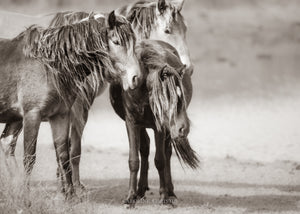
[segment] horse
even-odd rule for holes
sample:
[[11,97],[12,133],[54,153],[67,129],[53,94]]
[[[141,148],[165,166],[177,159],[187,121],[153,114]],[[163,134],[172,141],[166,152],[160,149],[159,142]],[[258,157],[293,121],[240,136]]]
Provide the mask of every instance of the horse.
[[[154,130],[156,150],[155,157],[155,165],[159,173],[160,185],[159,191],[161,196],[160,203],[172,203],[172,197],[176,197],[173,191],[173,187],[170,168],[170,159],[172,148],[172,144],[180,161],[194,169],[198,167],[199,161],[195,151],[191,148],[187,138],[190,124],[186,111],[187,106],[190,102],[192,96],[191,71],[187,70],[180,60],[176,49],[167,43],[162,41],[150,40],[145,40],[137,45],[136,50],[138,57],[140,61],[144,79],[140,87],[130,91],[124,91],[119,84],[111,84],[110,89],[110,97],[111,103],[115,111],[125,122],[127,130],[129,142],[129,167],[130,171],[129,192],[127,197],[124,203],[130,207],[134,206],[136,199],[143,198],[148,187],[147,175],[148,167],[149,145],[150,141],[145,128],[150,128]],[[140,177],[137,191],[137,175],[139,168],[139,151],[141,156],[141,166]]]
[[119,82],[124,90],[133,89],[137,86],[141,74],[138,60],[134,50],[136,39],[130,23],[124,17],[118,16],[112,11],[107,18],[107,26],[92,18],[87,21],[66,25],[60,27],[43,29],[37,26],[31,26],[12,40],[2,39],[0,43],[0,70],[1,74],[0,85],[0,122],[11,124],[15,127],[22,123],[24,127],[24,158],[23,162],[26,174],[26,180],[29,178],[36,158],[36,147],[38,131],[41,121],[49,121],[51,126],[53,138],[59,162],[67,184],[66,198],[70,197],[74,191],[70,170],[68,146],[70,114],[71,109],[76,97],[80,97],[84,106],[90,106],[92,101],[97,94],[99,86],[105,82]]
[[187,27],[184,18],[181,13],[185,0],[172,0],[168,1],[164,0],[152,1],[142,0],[135,3],[124,6],[118,9],[116,9],[116,13],[126,16],[128,20],[132,23],[134,31],[138,35],[138,39],[146,39],[161,40],[166,42],[170,44],[175,47],[179,54],[181,61],[188,67],[185,69],[193,70],[193,66],[190,57],[189,49],[188,48],[186,38]]
[[[156,1],[141,1],[116,9],[116,13],[125,16],[132,24],[133,30],[137,36],[137,40],[148,39],[159,39],[168,42],[176,48],[179,52],[180,59],[187,67],[188,72],[193,72],[193,66],[191,62],[186,40],[186,36],[187,28],[183,17],[180,13],[184,4],[184,0],[175,0],[166,2],[165,0],[160,0]],[[72,106],[70,142],[71,142],[70,160],[72,168],[72,177],[74,185],[84,189],[84,187],[80,181],[79,171],[79,167],[81,152],[81,139],[84,128],[87,121],[89,108],[84,107],[80,98],[77,98]],[[106,14],[97,13],[73,12],[68,11],[66,12],[61,12],[52,17],[52,21],[48,21],[49,26],[59,26],[87,19],[91,16],[98,20],[100,18],[107,16]],[[22,128],[22,124],[7,124],[0,138],[1,142],[6,142],[9,146],[6,153],[13,155],[17,137]],[[106,85],[100,85],[98,90],[100,94],[106,87]],[[61,191],[65,191],[63,187]]]

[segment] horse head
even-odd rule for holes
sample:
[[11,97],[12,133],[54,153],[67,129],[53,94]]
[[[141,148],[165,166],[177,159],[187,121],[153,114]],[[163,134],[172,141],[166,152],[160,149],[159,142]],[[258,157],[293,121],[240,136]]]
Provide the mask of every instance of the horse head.
[[108,49],[110,57],[113,63],[114,68],[120,78],[124,90],[136,88],[139,84],[141,77],[142,79],[142,74],[140,70],[139,62],[135,53],[135,49],[136,39],[135,35],[131,27],[131,24],[124,17],[115,15],[114,11],[109,14],[108,19],[107,39],[108,45]]

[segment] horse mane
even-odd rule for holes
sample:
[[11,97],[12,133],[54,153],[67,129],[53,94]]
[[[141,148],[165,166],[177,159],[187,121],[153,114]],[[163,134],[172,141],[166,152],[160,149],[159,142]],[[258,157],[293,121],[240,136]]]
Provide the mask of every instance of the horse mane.
[[[143,67],[147,69],[148,71],[155,70],[155,72],[148,74],[149,82],[151,82],[151,90],[149,94],[149,103],[155,119],[155,123],[158,130],[162,130],[163,122],[165,121],[165,117],[164,113],[168,112],[169,124],[172,120],[176,121],[178,106],[181,108],[186,107],[186,103],[185,99],[184,90],[181,78],[182,78],[176,69],[178,69],[182,64],[178,56],[170,50],[165,48],[150,41],[146,41],[139,43],[136,49],[137,55],[142,63]],[[170,74],[167,79],[161,80],[161,71],[166,68]],[[178,98],[177,91],[177,86],[181,90],[182,96]],[[175,67],[173,61],[179,62]],[[173,59],[171,64],[169,59]],[[182,105],[178,105],[179,102]]]
[[[105,71],[114,72],[113,66],[107,51],[107,41],[106,28],[101,25],[94,19],[87,21],[53,28],[43,29],[37,26],[30,26],[23,34],[25,43],[23,49],[25,56],[39,60],[47,69],[47,74],[52,76],[53,81],[59,93],[63,98],[67,98],[71,94],[77,95],[83,98],[89,106],[92,99],[83,87],[83,83],[88,81],[88,83],[93,90],[94,97],[96,96],[99,82],[104,80],[103,72]],[[86,78],[89,74],[92,78]]]
[[[148,39],[150,36],[151,31],[156,19],[155,11],[156,7],[156,2],[140,1],[138,1],[132,5],[126,16],[128,20],[130,20],[131,23],[134,29],[136,29],[140,36],[141,34],[143,39]],[[121,10],[122,12],[122,7]],[[124,8],[123,11],[124,13]]]
[[76,12],[66,11],[64,12],[60,12],[56,13],[55,17],[52,19],[49,25],[49,27],[56,27],[71,24],[76,23],[87,17],[95,15],[95,13],[93,12],[89,13],[85,12]]

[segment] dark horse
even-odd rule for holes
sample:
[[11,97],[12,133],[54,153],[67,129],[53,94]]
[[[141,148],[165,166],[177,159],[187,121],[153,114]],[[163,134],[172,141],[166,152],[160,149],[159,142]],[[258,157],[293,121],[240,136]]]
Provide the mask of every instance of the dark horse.
[[[181,61],[187,65],[186,71],[192,72],[193,70],[186,42],[186,35],[187,29],[181,11],[183,6],[184,0],[175,0],[170,2],[163,0],[154,1],[141,1],[127,5],[116,10],[116,12],[126,16],[127,18],[132,24],[133,29],[136,34],[138,39],[159,39],[168,42],[178,50]],[[81,151],[81,140],[84,127],[87,121],[89,108],[82,104],[82,100],[79,96],[75,101],[72,107],[71,122],[71,135],[70,133],[71,143],[70,160],[72,168],[72,177],[74,185],[80,187],[84,186],[80,183],[79,170],[79,166]],[[59,26],[76,22],[93,17],[98,20],[108,15],[98,14],[90,14],[83,12],[62,12],[55,15],[50,23],[50,26]],[[10,124],[7,124],[1,136],[1,141],[10,146],[7,149],[7,153],[14,155],[14,150],[18,135],[22,128],[22,123],[14,123]],[[98,96],[107,86],[103,84],[99,85]]]
[[[73,193],[73,189],[69,159],[69,147],[68,143],[69,131],[70,111],[76,97],[80,97],[87,108],[97,94],[99,85],[106,81],[113,82],[120,82],[124,89],[130,87],[135,88],[140,74],[139,62],[134,52],[135,36],[130,24],[124,17],[116,16],[113,11],[108,17],[106,26],[93,18],[86,21],[54,28],[44,29],[34,26],[29,28],[14,39],[0,41],[0,122],[14,125],[23,123],[24,129],[24,165],[27,176],[31,173],[36,157],[36,144],[38,132],[41,121],[50,121],[54,142],[59,162],[67,183],[67,196]],[[133,63],[131,66],[133,73],[129,74],[122,69],[129,63]]]
[[[154,129],[156,150],[155,157],[155,165],[159,173],[161,202],[166,203],[171,202],[172,197],[176,197],[173,191],[173,186],[171,176],[171,172],[170,159],[172,151],[172,144],[179,159],[195,170],[198,166],[199,161],[196,154],[191,148],[187,139],[190,124],[187,116],[186,109],[191,99],[192,95],[191,74],[180,61],[177,51],[169,44],[161,41],[149,40],[145,40],[136,46],[136,51],[141,64],[144,80],[140,87],[130,91],[124,91],[119,84],[111,84],[110,89],[110,97],[112,105],[116,113],[125,121],[129,140],[129,167],[130,171],[129,194],[124,203],[134,207],[135,200],[144,197],[145,192],[148,188],[147,173],[148,175],[149,137],[145,128],[150,128]],[[141,166],[140,177],[137,191],[137,175],[139,168],[139,151],[141,156]]]

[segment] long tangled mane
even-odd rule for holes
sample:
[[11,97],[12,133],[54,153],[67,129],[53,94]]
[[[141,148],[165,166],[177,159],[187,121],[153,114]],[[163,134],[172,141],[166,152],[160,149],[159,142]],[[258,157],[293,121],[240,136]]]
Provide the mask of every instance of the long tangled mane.
[[55,16],[51,21],[49,25],[49,27],[56,27],[71,24],[79,22],[85,18],[89,16],[93,16],[94,14],[93,12],[89,14],[90,13],[84,12],[76,12],[66,11],[64,12],[60,12],[55,15]]
[[148,39],[150,36],[151,31],[156,19],[155,8],[156,10],[156,2],[138,1],[131,6],[130,10],[126,16],[131,22],[134,29],[136,29],[140,36],[141,34],[143,38]]
[[[99,81],[103,81],[103,71],[104,69],[110,72],[114,71],[113,66],[110,60],[107,50],[107,41],[106,28],[101,25],[94,19],[87,21],[53,28],[43,29],[33,25],[24,32],[24,38],[25,44],[23,50],[25,56],[37,59],[47,68],[47,74],[52,77],[59,94],[65,99],[68,98],[68,94],[82,96],[88,105],[90,105],[91,97],[87,95],[85,87],[83,87],[83,83],[88,81],[89,86],[93,89],[93,98],[97,93]],[[92,76],[87,79],[88,75]]]
[[[149,103],[155,119],[155,123],[158,130],[162,129],[167,115],[168,122],[171,123],[171,121],[176,121],[177,115],[178,110],[183,110],[178,108],[178,103],[181,103],[180,108],[185,108],[186,104],[184,90],[182,83],[181,77],[180,75],[175,68],[182,67],[179,65],[182,65],[177,55],[169,50],[158,45],[152,44],[150,42],[144,41],[139,44],[136,49],[138,57],[143,64],[144,68],[147,68],[148,71],[152,70],[154,71],[152,74],[148,74],[147,82],[150,82],[151,86],[151,90],[149,94]],[[178,62],[177,66],[174,68],[173,65],[166,64],[167,58],[169,59],[173,57],[177,59],[176,62]],[[162,80],[160,71],[163,69],[166,69],[170,75],[166,79]],[[182,96],[178,97],[177,92],[177,86],[181,90]]]
[[[157,17],[156,13],[157,1],[150,0],[150,1],[144,0],[146,1],[139,1],[131,5],[125,6],[119,10],[121,14],[126,14],[127,19],[130,21],[134,29],[136,29],[138,34],[142,36],[140,37],[144,39],[149,39],[150,37],[151,32],[155,26],[156,24]],[[173,12],[172,15],[170,22],[174,21],[177,22],[179,21],[179,17],[183,22],[183,17],[177,11],[176,7],[171,4],[168,4],[168,8],[169,6]]]

